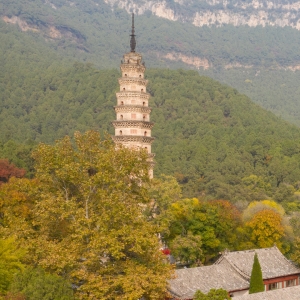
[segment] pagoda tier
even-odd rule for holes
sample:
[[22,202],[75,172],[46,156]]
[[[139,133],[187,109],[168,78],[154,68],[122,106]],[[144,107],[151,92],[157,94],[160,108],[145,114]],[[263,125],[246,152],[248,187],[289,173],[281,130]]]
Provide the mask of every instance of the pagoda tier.
[[129,105],[135,105],[148,107],[148,103],[150,96],[150,94],[145,92],[141,92],[123,91],[124,92],[120,92],[116,93],[117,99],[117,104],[118,106]]
[[[151,128],[155,125],[154,124],[153,122],[137,121],[133,120],[124,121],[120,121],[116,120],[118,121],[113,121],[112,123],[115,128],[115,129],[122,128],[131,128],[148,129],[153,129]],[[116,135],[118,135],[117,133]]]
[[135,136],[129,135],[125,135],[127,136],[114,136],[113,139],[116,142],[134,142],[138,143],[142,145],[143,144],[153,144],[151,143],[155,140],[154,139],[153,137]]
[[119,105],[121,106],[115,106],[115,112],[118,113],[123,113],[128,111],[129,108],[131,112],[147,113],[150,114],[152,109],[150,107],[140,106],[139,105],[129,106]]
[[116,120],[112,122],[115,129],[115,135],[113,139],[117,144],[121,144],[129,148],[144,149],[148,152],[149,156],[150,170],[149,174],[151,179],[153,176],[153,168],[154,164],[153,160],[154,154],[151,153],[151,145],[154,139],[151,135],[151,130],[154,124],[150,120],[151,109],[148,105],[150,96],[146,89],[147,88],[148,80],[144,79],[145,65],[140,54],[135,52],[135,47],[136,45],[134,31],[134,22],[133,22],[130,46],[131,46],[131,52],[124,54],[120,68],[123,76],[119,79],[120,92],[116,92],[117,100],[117,104],[114,108],[116,113]]

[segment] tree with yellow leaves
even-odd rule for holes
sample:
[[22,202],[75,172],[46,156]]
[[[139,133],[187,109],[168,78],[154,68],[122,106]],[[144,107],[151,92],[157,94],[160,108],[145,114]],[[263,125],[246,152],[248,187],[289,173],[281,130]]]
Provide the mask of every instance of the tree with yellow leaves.
[[282,224],[282,216],[278,213],[273,210],[269,209],[270,210],[262,210],[256,213],[250,221],[245,224],[250,230],[250,239],[254,246],[255,247],[263,248],[275,246],[273,245],[276,244],[278,248],[282,250],[282,239],[284,236],[285,232],[284,228]]
[[285,215],[285,211],[283,207],[279,204],[273,200],[264,200],[260,201],[252,201],[244,211],[243,214],[243,220],[247,222],[248,221],[258,212],[266,209],[268,210],[272,210],[277,213],[283,217]]
[[29,191],[25,180],[19,179],[18,184],[19,192],[26,198],[29,192],[31,207],[30,216],[19,216],[10,209],[10,199],[5,198],[5,194],[0,194],[4,203],[3,218],[6,228],[3,233],[14,232],[17,236],[18,240],[28,251],[27,262],[40,266],[46,270],[67,277],[76,287],[76,294],[79,299],[138,299],[142,297],[146,299],[160,299],[164,296],[167,280],[171,275],[171,267],[165,261],[161,252],[156,227],[145,218],[144,211],[150,201],[147,186],[149,182],[147,156],[146,152],[117,148],[109,139],[101,142],[98,132],[90,131],[84,134],[75,133],[75,143],[68,137],[58,141],[54,146],[41,144],[35,152],[37,182]]

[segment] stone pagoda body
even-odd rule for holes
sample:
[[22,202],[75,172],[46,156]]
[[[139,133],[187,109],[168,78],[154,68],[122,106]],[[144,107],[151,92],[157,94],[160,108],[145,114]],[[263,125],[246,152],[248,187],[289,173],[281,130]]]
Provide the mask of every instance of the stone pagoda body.
[[134,13],[132,16],[132,31],[130,43],[131,51],[128,53],[124,54],[120,68],[123,76],[119,79],[120,91],[116,93],[117,99],[117,107],[115,105],[116,119],[113,123],[115,130],[115,135],[113,138],[115,143],[124,145],[126,147],[138,149],[144,149],[148,152],[150,167],[149,176],[153,179],[153,160],[154,154],[151,153],[151,145],[154,139],[151,135],[151,130],[154,124],[150,120],[151,109],[148,105],[150,96],[146,89],[148,81],[144,79],[145,65],[140,54],[135,52],[136,44],[134,30]]

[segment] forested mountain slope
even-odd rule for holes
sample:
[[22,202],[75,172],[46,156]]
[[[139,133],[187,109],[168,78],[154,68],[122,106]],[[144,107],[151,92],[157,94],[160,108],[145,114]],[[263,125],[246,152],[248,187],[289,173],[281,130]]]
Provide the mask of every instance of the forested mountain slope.
[[[252,103],[250,99],[231,88],[206,77],[201,77],[194,71],[149,69],[146,74],[150,82],[149,91],[152,96],[150,104],[153,108],[152,119],[155,123],[153,134],[156,138],[153,147],[157,163],[155,170],[156,175],[163,173],[174,175],[184,185],[186,196],[203,195],[234,200],[249,200],[275,196],[278,201],[291,200],[300,179],[299,163],[300,159],[300,130]],[[118,88],[118,78],[121,74],[116,70],[98,70],[89,64],[73,63],[61,59],[52,51],[46,49],[35,37],[25,36],[5,24],[0,37],[5,43],[0,43],[0,64],[2,72],[0,78],[0,114],[1,126],[0,139],[7,157],[9,147],[6,143],[10,140],[20,143],[31,140],[50,143],[66,134],[71,135],[76,130],[84,131],[90,129],[113,133],[111,122],[115,117],[113,107],[116,102],[115,93]]]
[[[128,12],[132,7],[138,15],[136,22],[138,49],[144,56],[147,65],[151,67],[184,68],[198,69],[200,73],[214,78],[230,85],[249,96],[256,102],[285,119],[300,125],[300,111],[299,107],[300,91],[298,87],[300,62],[300,32],[290,27],[256,27],[227,25],[219,27],[198,27],[190,23],[188,17],[202,9],[208,9],[213,13],[224,8],[226,3],[194,1],[165,1],[160,5],[159,1],[121,1],[86,0],[82,1],[76,0],[71,2],[62,0],[3,0],[0,4],[0,18],[11,27],[18,28],[23,34],[41,42],[47,47],[56,51],[59,55],[86,62],[91,62],[101,68],[117,68],[122,55],[128,48],[128,37],[130,29],[130,17]],[[237,11],[244,5],[243,13],[247,18],[251,10],[257,13],[257,9],[270,10],[275,13],[284,9],[289,11],[289,15],[297,14],[296,3],[273,3],[272,9],[267,7],[272,2],[237,2],[227,2],[226,10]],[[178,21],[169,21],[155,11],[164,11],[165,7],[172,10],[179,16]],[[147,9],[138,8],[147,4]],[[294,15],[295,25],[298,19]],[[5,28],[2,23],[1,30]]]
[[[136,18],[136,25],[139,51],[143,53],[151,66],[166,65],[174,65],[174,60],[197,67],[203,66],[205,68],[223,66],[230,69],[236,64],[244,66],[259,66],[288,68],[293,69],[296,64],[300,65],[300,51],[298,47],[300,39],[300,33],[290,28],[281,28],[265,27],[253,28],[241,26],[211,27],[198,28],[190,24],[183,24],[179,22],[169,21],[146,13]],[[3,21],[10,25],[14,24],[27,34],[43,36],[50,46],[61,51],[68,55],[72,53],[83,60],[91,60],[101,67],[106,67],[112,64],[116,66],[128,42],[126,38],[130,31],[130,15],[124,10],[111,7],[101,0],[94,1],[88,0],[71,2],[60,0],[47,1],[43,0],[3,0],[0,12]]]

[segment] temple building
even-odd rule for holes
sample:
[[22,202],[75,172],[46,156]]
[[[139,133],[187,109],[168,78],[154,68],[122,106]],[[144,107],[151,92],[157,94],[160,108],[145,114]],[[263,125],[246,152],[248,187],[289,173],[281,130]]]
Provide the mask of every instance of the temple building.
[[[288,299],[292,300],[299,288],[289,290],[293,287],[299,286],[300,282],[300,269],[294,265],[291,261],[287,260],[277,247],[275,246],[270,248],[257,249],[231,252],[225,251],[217,261],[213,265],[193,268],[179,269],[175,271],[175,278],[170,280],[168,289],[171,296],[169,299],[176,300],[190,300],[194,299],[194,295],[198,289],[206,294],[212,289],[225,289],[233,299],[265,300],[282,299]],[[261,266],[263,281],[265,288],[265,292],[254,294],[258,296],[249,295],[250,280],[255,252],[257,255]],[[282,288],[283,292],[271,293],[268,297],[268,293]],[[274,295],[282,295],[286,293],[285,297],[277,297]],[[297,300],[300,298],[299,293]]]
[[119,79],[120,91],[116,93],[117,99],[117,106],[115,106],[116,120],[112,122],[115,129],[115,136],[112,137],[116,144],[121,144],[126,147],[138,149],[144,149],[148,152],[150,168],[149,173],[150,178],[153,178],[153,159],[154,155],[151,151],[151,145],[154,139],[151,135],[151,130],[154,124],[150,120],[151,109],[148,105],[150,96],[146,89],[148,81],[144,79],[145,67],[141,54],[135,52],[136,44],[134,29],[134,14],[132,14],[132,30],[130,42],[131,51],[123,55],[120,68],[123,76]]

